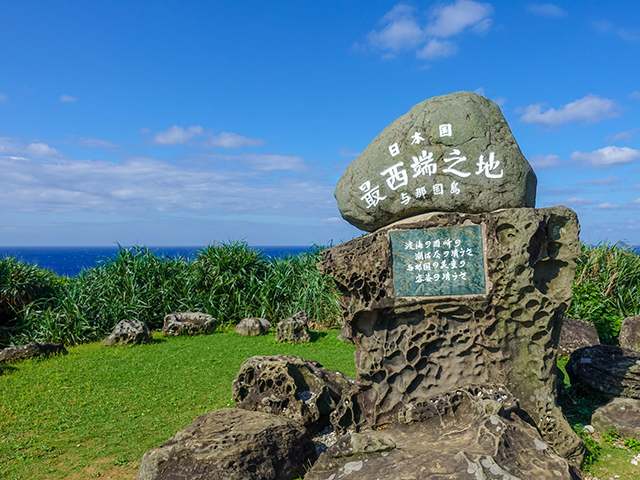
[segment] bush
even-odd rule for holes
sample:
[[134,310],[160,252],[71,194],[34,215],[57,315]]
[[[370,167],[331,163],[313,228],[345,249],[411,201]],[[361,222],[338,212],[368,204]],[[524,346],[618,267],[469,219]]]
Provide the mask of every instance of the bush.
[[573,301],[567,313],[569,317],[578,318],[593,322],[603,343],[615,343],[623,318],[640,314],[640,255],[636,254],[629,246],[619,243],[613,245],[601,244],[592,247],[582,243],[582,255],[579,257],[573,289]]

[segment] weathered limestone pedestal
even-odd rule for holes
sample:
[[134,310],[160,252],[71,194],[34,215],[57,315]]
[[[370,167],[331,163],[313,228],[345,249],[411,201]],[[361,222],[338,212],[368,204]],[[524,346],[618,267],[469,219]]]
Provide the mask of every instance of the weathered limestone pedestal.
[[344,333],[356,344],[357,381],[332,416],[332,422],[339,431],[355,430],[363,425],[400,424],[411,409],[435,396],[469,384],[503,384],[516,398],[546,440],[564,457],[581,459],[585,447],[568,424],[556,403],[557,381],[555,359],[563,312],[571,298],[576,257],[580,254],[577,215],[565,206],[544,209],[516,208],[478,214],[433,212],[398,221],[371,234],[325,251],[319,269],[335,279],[343,294],[342,305],[345,323]]

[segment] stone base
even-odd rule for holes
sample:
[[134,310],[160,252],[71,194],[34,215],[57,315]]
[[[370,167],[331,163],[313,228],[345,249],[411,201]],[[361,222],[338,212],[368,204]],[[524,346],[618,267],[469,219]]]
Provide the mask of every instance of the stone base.
[[[468,214],[436,212],[408,218],[323,252],[323,261],[318,266],[320,271],[333,277],[343,294],[342,305],[346,333],[356,345],[357,382],[333,414],[332,422],[338,431],[356,430],[368,425],[395,424],[407,405],[422,402],[436,395],[470,384],[501,384],[513,393],[547,442],[562,455],[581,465],[585,446],[568,424],[556,402],[558,387],[556,353],[563,313],[572,297],[572,286],[577,258],[580,252],[576,213],[564,206],[544,209],[518,208],[480,214]],[[395,296],[394,277],[402,273],[394,270],[390,232],[454,227],[481,226],[484,269],[484,290],[481,294],[410,297]]]

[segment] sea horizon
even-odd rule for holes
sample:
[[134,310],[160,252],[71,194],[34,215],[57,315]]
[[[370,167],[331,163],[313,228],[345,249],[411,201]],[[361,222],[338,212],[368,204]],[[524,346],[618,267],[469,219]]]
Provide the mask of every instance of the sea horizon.
[[[83,270],[97,266],[102,261],[107,261],[115,257],[119,250],[139,247],[147,249],[155,254],[174,258],[179,256],[191,259],[195,256],[196,252],[208,246],[162,246],[140,245],[111,245],[108,246],[0,246],[0,258],[7,256],[14,256],[20,260],[52,271],[58,275],[72,277],[77,275]],[[314,245],[305,246],[297,245],[274,245],[270,246],[256,245],[248,245],[252,250],[259,251],[269,258],[281,258],[310,251]]]

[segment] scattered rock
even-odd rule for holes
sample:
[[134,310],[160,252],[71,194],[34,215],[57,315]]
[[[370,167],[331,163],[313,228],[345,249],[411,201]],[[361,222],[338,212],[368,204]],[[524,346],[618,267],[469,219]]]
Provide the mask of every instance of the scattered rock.
[[311,339],[307,323],[307,313],[303,311],[297,313],[292,317],[282,320],[277,324],[276,331],[276,343],[301,343],[310,342]]
[[590,347],[586,347],[575,351],[571,356],[566,368],[572,384],[581,383],[601,393],[607,397],[624,397],[640,399],[640,352],[635,351],[616,346],[606,345],[597,345]]
[[217,320],[210,315],[199,312],[180,312],[166,315],[164,318],[164,325],[162,331],[164,336],[195,335],[213,333],[217,327]]
[[67,354],[67,351],[62,343],[57,344],[49,343],[30,343],[25,345],[6,348],[0,351],[0,363],[5,363],[21,361],[30,358],[55,354]]
[[152,343],[153,339],[151,331],[143,322],[132,320],[121,320],[115,327],[112,333],[106,338],[102,342],[104,346],[125,345],[147,343]]
[[349,331],[343,326],[337,336],[337,340],[344,343],[350,344],[354,344],[353,340],[349,337]]
[[624,438],[634,438],[640,440],[640,400],[627,398],[614,398],[611,402],[596,409],[592,416],[592,426],[601,433],[605,433],[609,430],[615,430]]
[[320,457],[306,476],[304,480],[320,480],[350,478],[361,480],[394,479],[466,479],[470,480],[499,478],[505,480],[525,479],[548,480],[572,480],[572,467],[543,440],[536,429],[520,418],[526,414],[519,409],[512,396],[505,388],[496,385],[466,386],[432,398],[424,404],[414,405],[416,411],[420,411],[419,419],[408,424],[382,425],[360,433],[344,435]]
[[[395,422],[404,405],[419,403],[432,396],[473,382],[504,384],[516,397],[521,407],[528,412],[547,443],[562,455],[581,463],[585,445],[567,422],[557,403],[559,382],[556,355],[563,314],[571,300],[576,260],[580,252],[577,215],[565,206],[541,209],[507,209],[485,214],[427,213],[406,219],[322,252],[323,261],[318,265],[320,271],[334,278],[342,293],[341,304],[345,328],[341,331],[355,342],[356,384],[346,393],[332,416],[332,423],[338,433],[379,423]],[[395,284],[400,279],[413,284],[422,272],[397,271],[391,235],[400,232],[445,236],[468,226],[481,226],[482,247],[474,250],[482,259],[477,276],[485,284],[479,294],[450,294],[435,296],[399,296]],[[408,243],[402,246],[411,256],[425,251],[407,249]],[[457,249],[442,246],[437,252],[451,252]],[[411,262],[422,267],[430,261]]]
[[628,317],[623,320],[618,339],[621,347],[640,352],[640,315],[633,317]]
[[244,362],[232,385],[233,398],[237,403],[237,408],[264,412],[288,417],[315,431],[319,431],[329,423],[329,416],[339,401],[343,392],[351,387],[353,381],[339,372],[325,369],[320,363],[295,356],[276,355],[278,356],[254,356]]
[[291,480],[304,476],[305,470],[316,457],[310,436],[306,429],[297,422],[284,417],[240,409],[220,409],[200,416],[161,446],[145,453],[142,459],[137,480],[210,479],[241,480]]
[[576,350],[580,348],[601,344],[594,324],[583,320],[564,317],[558,347],[558,357],[568,356]]
[[351,163],[338,183],[334,194],[343,218],[358,228],[370,232],[406,217],[433,211],[476,213],[489,212],[503,208],[534,207],[537,181],[535,174],[520,150],[499,107],[490,100],[470,92],[458,92],[449,95],[434,97],[416,105],[406,114],[396,120],[378,135],[358,158]]
[[263,335],[267,334],[272,325],[267,319],[261,318],[245,318],[236,326],[235,331],[237,333],[244,336],[252,336]]

